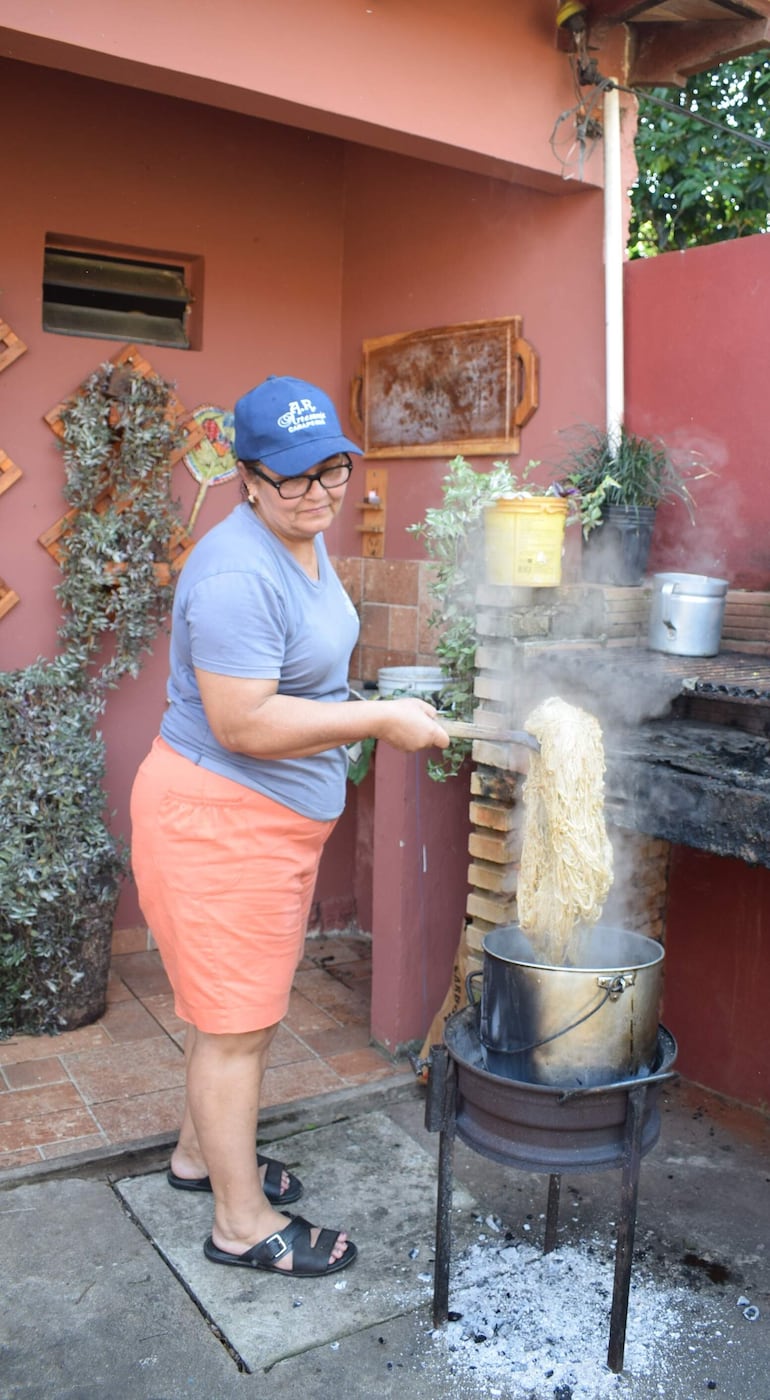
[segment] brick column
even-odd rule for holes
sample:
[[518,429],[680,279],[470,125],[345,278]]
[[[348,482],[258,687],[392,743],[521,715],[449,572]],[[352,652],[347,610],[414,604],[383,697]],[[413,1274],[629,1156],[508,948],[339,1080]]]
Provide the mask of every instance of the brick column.
[[[582,585],[549,589],[519,589],[485,586],[477,592],[476,625],[478,641],[475,721],[482,724],[523,729],[528,713],[553,690],[538,678],[537,652],[583,645],[589,640],[637,643],[646,630],[650,590]],[[517,744],[474,742],[470,813],[471,824],[466,943],[471,954],[481,953],[483,936],[494,928],[517,921],[516,887],[520,863],[523,814],[522,790],[529,760],[529,750]],[[670,843],[614,827],[607,812],[608,829],[614,852],[617,876],[603,911],[603,922],[663,941]]]

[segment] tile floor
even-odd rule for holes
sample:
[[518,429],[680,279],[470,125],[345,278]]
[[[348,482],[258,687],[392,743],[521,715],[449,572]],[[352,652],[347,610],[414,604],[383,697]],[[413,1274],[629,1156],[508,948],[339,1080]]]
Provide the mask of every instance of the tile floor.
[[[156,950],[117,953],[113,958],[106,1014],[99,1022],[58,1036],[20,1037],[0,1042],[0,1172],[32,1163],[173,1132],[178,1125],[183,1099],[183,1023],[175,1016],[170,989]],[[275,1039],[264,1085],[263,1106],[274,1106],[387,1077],[402,1078],[413,1075],[409,1065],[395,1064],[369,1044],[371,941],[361,934],[309,937],[304,958],[296,974],[289,1012]]]

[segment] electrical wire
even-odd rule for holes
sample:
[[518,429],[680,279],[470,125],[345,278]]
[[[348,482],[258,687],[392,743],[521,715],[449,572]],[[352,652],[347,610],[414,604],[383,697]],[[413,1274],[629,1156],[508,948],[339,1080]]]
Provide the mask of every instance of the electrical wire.
[[[590,69],[588,81],[584,83],[585,65],[572,56],[570,62],[574,84],[578,100],[574,106],[561,113],[554,124],[549,143],[555,157],[563,169],[565,179],[575,178],[572,173],[566,173],[577,163],[577,178],[582,180],[585,163],[602,134],[600,115],[595,115],[606,91],[614,88],[636,99],[687,117],[725,136],[752,146],[763,153],[770,155],[770,144],[760,138],[705,116],[696,110],[688,108],[644,90],[624,85],[611,78],[603,77],[594,69]],[[557,146],[558,134],[562,124],[575,118],[574,134],[564,157]],[[594,90],[588,101],[583,94],[583,86],[589,86]]]
[[704,116],[696,110],[682,106],[643,90],[616,84],[618,90],[633,96],[642,101],[646,101],[692,119],[725,135],[752,145],[770,156],[770,144],[759,138]]

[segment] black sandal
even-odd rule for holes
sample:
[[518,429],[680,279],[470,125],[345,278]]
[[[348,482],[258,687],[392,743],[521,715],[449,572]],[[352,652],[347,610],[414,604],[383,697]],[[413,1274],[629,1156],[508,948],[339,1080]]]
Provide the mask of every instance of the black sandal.
[[[224,1251],[215,1246],[210,1236],[205,1240],[203,1248],[206,1258],[215,1263],[263,1270],[296,1278],[318,1277],[337,1272],[352,1263],[357,1256],[357,1247],[349,1240],[342,1256],[330,1263],[329,1256],[338,1234],[334,1229],[322,1228],[315,1246],[310,1244],[311,1224],[301,1217],[290,1215],[288,1224],[240,1255]],[[293,1267],[287,1270],[277,1267],[276,1261],[293,1250]]]
[[[288,1205],[298,1200],[304,1191],[300,1179],[289,1172],[289,1183],[285,1191],[281,1192],[281,1178],[285,1168],[282,1162],[257,1153],[257,1163],[259,1167],[267,1164],[263,1189],[268,1202],[275,1205]],[[198,1192],[212,1192],[210,1176],[192,1179],[180,1178],[170,1167],[167,1172],[168,1183],[176,1189]]]

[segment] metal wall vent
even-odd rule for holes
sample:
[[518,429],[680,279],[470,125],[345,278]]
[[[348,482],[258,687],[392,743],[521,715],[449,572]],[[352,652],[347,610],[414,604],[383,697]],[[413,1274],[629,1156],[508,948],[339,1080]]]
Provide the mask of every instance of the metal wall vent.
[[55,333],[169,346],[184,349],[194,348],[191,324],[195,299],[190,283],[190,264],[128,256],[128,250],[108,253],[71,248],[47,240],[45,252],[43,283],[43,330]]

